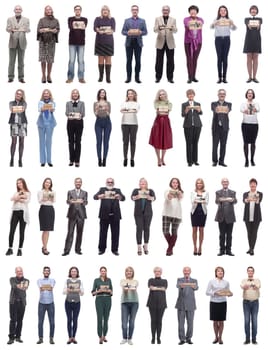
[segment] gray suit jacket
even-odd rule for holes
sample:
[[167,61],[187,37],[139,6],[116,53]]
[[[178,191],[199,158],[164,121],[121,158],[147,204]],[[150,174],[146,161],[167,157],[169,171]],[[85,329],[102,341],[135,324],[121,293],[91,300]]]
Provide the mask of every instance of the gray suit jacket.
[[166,25],[165,25],[163,16],[162,16],[155,18],[154,32],[158,33],[156,41],[156,48],[158,49],[162,49],[165,43],[166,42],[169,49],[174,49],[175,47],[175,42],[173,34],[177,32],[176,21],[176,19],[169,17]]
[[[179,289],[179,293],[175,308],[182,311],[193,311],[196,309],[195,292],[198,288],[198,284],[197,280],[190,277],[188,281],[183,277],[177,279],[177,288]],[[192,286],[187,286],[183,288],[182,289],[181,284],[186,282],[190,283],[194,283],[196,284],[196,288],[190,287]]]
[[[70,219],[75,219],[78,215],[81,219],[85,219],[87,218],[85,205],[86,206],[88,202],[88,195],[86,191],[80,189],[79,197],[78,197],[75,189],[68,191],[67,198],[67,204],[69,204],[69,208],[68,210],[67,217]],[[74,200],[78,199],[78,198],[83,200],[83,202],[81,203],[73,203],[70,201]]]
[[[26,37],[26,33],[30,32],[30,26],[29,19],[25,17],[21,17],[21,18],[18,23],[17,20],[15,16],[8,18],[7,23],[6,32],[10,33],[9,44],[9,48],[17,48],[19,44],[20,49],[25,50],[27,45]],[[18,30],[20,31],[14,31],[14,29]]]
[[[218,206],[218,209],[216,214],[215,221],[219,222],[223,222],[224,220],[227,224],[231,223],[233,223],[236,221],[234,209],[234,204],[238,203],[237,202],[236,196],[236,192],[228,189],[226,191],[222,189],[216,192],[216,199],[215,201]],[[221,196],[222,197],[230,197],[234,200],[231,202],[224,202],[220,201]]]

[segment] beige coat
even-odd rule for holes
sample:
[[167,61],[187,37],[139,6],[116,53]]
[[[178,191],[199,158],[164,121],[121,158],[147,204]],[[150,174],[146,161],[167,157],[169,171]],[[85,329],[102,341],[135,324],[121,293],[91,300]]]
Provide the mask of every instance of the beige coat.
[[155,18],[154,32],[156,32],[157,33],[156,46],[157,49],[162,49],[165,43],[166,42],[169,49],[174,49],[175,47],[175,42],[173,34],[177,32],[176,21],[176,19],[169,17],[166,25],[164,24],[164,20],[163,16],[162,16]]
[[[19,44],[20,49],[25,50],[27,45],[26,37],[26,33],[30,32],[30,28],[29,19],[25,17],[21,17],[20,21],[18,23],[16,18],[15,16],[13,17],[8,18],[7,23],[6,32],[10,33],[9,44],[9,48],[14,49],[12,48],[17,48]],[[14,32],[12,31],[15,30]],[[15,31],[18,30],[20,31]]]

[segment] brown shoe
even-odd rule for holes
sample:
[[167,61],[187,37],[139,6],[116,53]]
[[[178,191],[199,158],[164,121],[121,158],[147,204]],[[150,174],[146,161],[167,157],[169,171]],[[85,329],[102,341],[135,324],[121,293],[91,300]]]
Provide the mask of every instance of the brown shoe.
[[72,83],[74,81],[72,79],[68,79],[67,78],[66,83]]
[[82,83],[86,83],[86,81],[82,78],[83,79],[79,79],[79,82]]

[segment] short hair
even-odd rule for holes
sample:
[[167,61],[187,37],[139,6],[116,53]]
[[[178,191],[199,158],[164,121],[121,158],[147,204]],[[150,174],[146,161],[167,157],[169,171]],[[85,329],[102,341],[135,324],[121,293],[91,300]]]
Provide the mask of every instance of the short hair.
[[102,6],[101,11],[101,18],[102,16],[102,12],[105,10],[109,11],[108,12],[108,18],[111,18],[110,9],[107,5],[103,5],[105,6]]
[[45,270],[49,270],[50,273],[51,270],[49,266],[44,266],[43,268],[43,272]]
[[215,277],[217,277],[217,271],[220,270],[223,272],[223,277],[225,273],[225,272],[223,267],[219,266],[218,265],[215,269]]
[[258,183],[256,179],[255,178],[251,178],[249,181],[249,184],[254,183],[257,185]]
[[132,5],[131,8],[132,10],[135,6],[139,11],[139,6],[137,5]]
[[74,10],[78,8],[82,11],[82,9],[81,5],[75,5],[74,8]]
[[126,272],[129,270],[131,270],[132,274],[132,278],[134,278],[134,271],[133,267],[129,266],[127,268],[126,266],[125,273],[126,276]]
[[196,10],[196,11],[198,14],[199,10],[198,6],[194,5],[191,5],[188,9],[189,14],[191,10]]
[[245,94],[245,97],[246,99],[248,94],[250,91],[253,95],[253,99],[255,99],[255,93],[253,89],[248,89]]
[[250,13],[252,9],[255,9],[258,15],[259,10],[257,6],[256,5],[252,5],[249,10]]
[[77,273],[77,276],[75,277],[79,278],[80,277],[79,273],[79,269],[77,267],[73,266],[69,269],[68,276],[68,277],[72,277],[71,274],[71,270],[75,269]]
[[188,96],[190,94],[194,94],[195,96],[195,91],[192,89],[188,89],[186,92],[186,96]]
[[78,93],[78,99],[80,99],[80,94],[78,89],[73,89],[71,92],[71,98],[72,100],[72,96],[75,91]]
[[247,268],[247,272],[249,269],[252,269],[254,273],[255,271],[255,270],[253,266],[248,266]]

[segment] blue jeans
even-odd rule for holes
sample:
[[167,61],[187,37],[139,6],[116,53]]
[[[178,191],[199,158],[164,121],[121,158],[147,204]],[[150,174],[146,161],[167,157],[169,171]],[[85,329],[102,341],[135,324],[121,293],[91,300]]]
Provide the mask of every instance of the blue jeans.
[[123,339],[132,339],[133,332],[134,330],[134,326],[135,320],[139,305],[137,302],[127,302],[121,304],[121,313],[122,329]]
[[50,329],[49,333],[49,337],[52,338],[54,337],[55,321],[54,322],[55,315],[55,311],[54,302],[49,304],[45,304],[39,303],[38,306],[38,332],[39,338],[43,338],[43,326],[45,314],[47,311],[48,316]]
[[67,76],[68,74],[68,79],[72,80],[74,77],[74,69],[76,56],[77,54],[78,68],[78,79],[83,79],[84,77],[85,66],[84,59],[84,45],[69,45],[69,56],[68,71]]
[[[96,142],[98,160],[99,159],[106,159],[107,157],[108,152],[110,135],[112,127],[110,117],[98,117],[96,118],[95,127],[96,138],[97,144]],[[102,155],[102,143],[103,145],[103,158]]]
[[80,310],[80,302],[71,302],[65,301],[65,309],[67,317],[67,324],[68,334],[69,338],[75,338],[76,333],[77,329],[78,318]]
[[54,128],[49,126],[46,126],[42,127],[38,127],[39,137],[40,158],[40,163],[43,164],[48,163],[52,163],[51,158],[51,157],[52,137]]
[[256,341],[257,329],[257,319],[259,307],[259,301],[257,300],[252,301],[244,300],[243,301],[244,323],[245,332],[247,341],[250,341],[250,323],[251,321],[252,337],[252,341]]

